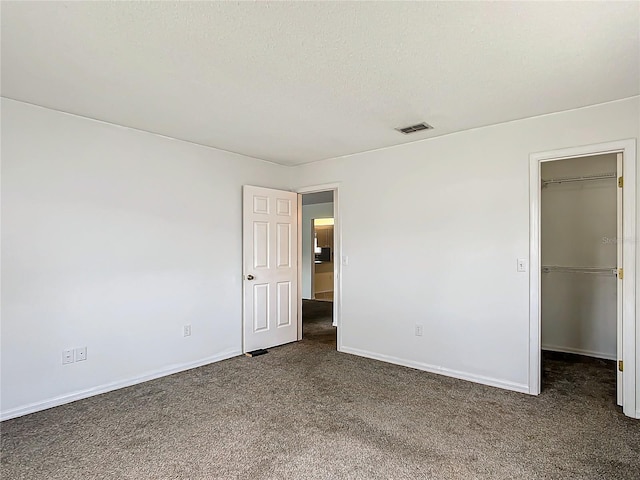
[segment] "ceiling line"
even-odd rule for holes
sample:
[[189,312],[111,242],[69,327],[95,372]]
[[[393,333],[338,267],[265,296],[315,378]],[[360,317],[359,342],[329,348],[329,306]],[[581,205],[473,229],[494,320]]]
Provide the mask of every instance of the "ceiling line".
[[388,149],[432,140],[475,130],[527,120],[533,119],[595,107],[624,101],[640,97],[640,93],[631,96],[599,103],[553,112],[501,122],[479,126],[440,135],[436,135],[421,139],[355,152],[333,157],[329,157],[291,165],[268,160],[258,157],[199,143],[170,136],[134,127],[127,126],[111,122],[69,112],[21,100],[4,95],[0,95],[0,98],[5,98],[9,100],[18,102],[36,107],[58,112],[67,115],[77,117],[120,128],[141,132],[160,137],[176,141],[187,143],[205,148],[240,156],[284,167],[293,168],[325,161],[341,159],[362,154],[380,151]]
[[45,109],[71,116],[86,119],[95,122],[113,126],[118,128],[132,130],[172,140],[186,143],[198,146],[248,158],[280,166],[288,167],[292,165],[283,164],[250,155],[245,154],[212,146],[159,133],[134,127],[127,126],[112,122],[91,117],[61,110],[14,98],[4,95],[0,95],[0,98],[4,98],[13,101],[33,106],[39,108]]
[[[488,124],[456,131],[440,135],[434,135],[430,137],[372,149],[360,151],[338,156],[325,158],[296,164],[297,165],[289,165],[292,167],[306,165],[330,160],[334,160],[362,154],[385,150],[391,148],[404,146],[436,139],[471,131],[496,126],[532,119],[533,119],[590,108],[614,103],[626,101],[631,99],[640,98],[640,94],[636,94],[627,97],[573,108],[569,109],[556,111],[533,116],[519,118],[501,122]],[[434,133],[431,129],[428,131]]]

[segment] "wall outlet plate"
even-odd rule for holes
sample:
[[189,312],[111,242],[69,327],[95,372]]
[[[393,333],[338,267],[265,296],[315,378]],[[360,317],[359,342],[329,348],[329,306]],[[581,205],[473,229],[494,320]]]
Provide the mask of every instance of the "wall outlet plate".
[[185,325],[183,328],[183,335],[184,337],[191,336],[191,325],[189,324],[190,325]]
[[87,347],[80,347],[75,349],[75,361],[78,362],[87,360]]
[[62,364],[67,364],[74,363],[75,360],[74,351],[73,349],[64,349],[62,353]]

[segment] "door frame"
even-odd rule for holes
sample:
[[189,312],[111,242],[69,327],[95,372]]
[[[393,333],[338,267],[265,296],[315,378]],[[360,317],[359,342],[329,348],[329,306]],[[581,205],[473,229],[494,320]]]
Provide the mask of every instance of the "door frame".
[[[315,243],[315,226],[312,217],[311,228],[311,237],[310,235],[311,241],[311,275],[310,281],[311,293],[311,298],[315,300],[315,261],[314,263],[315,255],[315,249],[314,251]],[[299,208],[302,208],[303,206],[299,204]],[[301,228],[301,222],[298,228]]]
[[334,244],[334,289],[333,312],[333,324],[337,329],[337,350],[341,352],[342,346],[341,326],[342,286],[342,247],[341,220],[339,214],[339,183],[326,183],[328,184],[313,185],[299,188],[294,191],[298,194],[298,340],[302,340],[302,230],[302,194],[316,193],[327,191],[333,191]]
[[623,296],[622,323],[623,339],[622,349],[624,365],[623,378],[623,413],[629,417],[640,418],[640,405],[636,405],[636,352],[640,328],[637,324],[636,311],[636,175],[637,168],[636,139],[617,141],[529,154],[530,166],[530,255],[529,368],[529,394],[540,395],[541,385],[541,265],[540,217],[541,195],[541,166],[542,162],[612,153],[623,153],[623,175],[624,179],[622,223],[623,227],[623,263],[624,275],[621,281]]

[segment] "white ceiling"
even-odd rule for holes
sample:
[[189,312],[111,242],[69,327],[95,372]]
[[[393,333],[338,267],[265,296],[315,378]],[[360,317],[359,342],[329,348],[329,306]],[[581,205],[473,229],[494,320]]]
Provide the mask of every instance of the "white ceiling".
[[323,203],[333,203],[333,191],[323,191],[319,192],[304,194],[302,196],[302,205],[311,205]]
[[[281,163],[291,165],[389,146],[476,127],[633,96],[640,94],[640,2],[462,2],[210,2],[15,2],[2,2],[2,95],[7,97]],[[422,121],[432,124],[435,130],[404,136],[393,129]]]

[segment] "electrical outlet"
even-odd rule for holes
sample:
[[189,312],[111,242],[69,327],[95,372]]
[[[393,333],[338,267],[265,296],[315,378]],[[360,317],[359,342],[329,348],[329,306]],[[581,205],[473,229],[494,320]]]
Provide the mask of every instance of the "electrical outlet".
[[74,363],[75,359],[74,354],[74,350],[72,349],[64,349],[62,353],[62,364],[67,364]]
[[80,347],[75,349],[75,361],[78,362],[87,360],[87,347]]
[[421,324],[416,324],[415,327],[415,336],[422,336],[423,334],[423,325]]
[[191,336],[191,325],[189,324],[190,325],[185,325],[183,328],[183,335],[184,337]]

